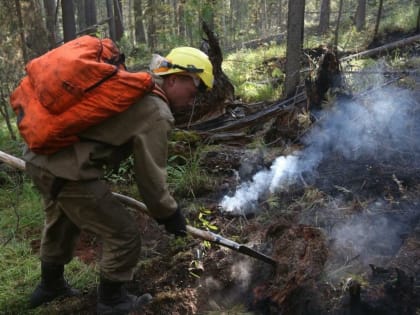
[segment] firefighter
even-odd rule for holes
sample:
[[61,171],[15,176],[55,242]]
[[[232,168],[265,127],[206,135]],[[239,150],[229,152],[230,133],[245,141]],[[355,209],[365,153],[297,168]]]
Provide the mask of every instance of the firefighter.
[[123,284],[133,279],[134,269],[139,259],[141,243],[140,232],[135,221],[122,203],[113,196],[109,187],[103,179],[105,166],[115,167],[131,154],[134,161],[134,171],[138,190],[152,217],[170,233],[179,236],[186,236],[186,220],[176,201],[168,190],[166,169],[168,156],[168,134],[174,126],[174,114],[192,106],[196,95],[200,89],[211,89],[213,85],[213,68],[208,56],[201,51],[191,47],[179,47],[173,49],[166,57],[154,56],[150,67],[159,93],[149,93],[125,111],[112,117],[80,134],[80,141],[51,155],[39,155],[25,148],[24,157],[27,172],[44,199],[45,207],[45,222],[42,235],[40,252],[41,266],[41,280],[30,297],[30,307],[34,308],[60,297],[77,295],[78,291],[70,287],[63,275],[65,265],[72,260],[76,243],[82,229],[95,234],[101,241],[101,257],[99,263],[99,276],[97,310],[99,314],[125,314],[139,309],[153,298],[148,294],[137,296],[128,294]]

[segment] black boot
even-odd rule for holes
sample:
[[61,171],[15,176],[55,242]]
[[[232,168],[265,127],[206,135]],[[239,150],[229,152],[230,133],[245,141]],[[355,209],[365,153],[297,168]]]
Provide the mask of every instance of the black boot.
[[137,311],[141,310],[143,306],[151,302],[152,296],[147,293],[140,296],[135,296],[127,293],[127,292],[123,286],[123,283],[109,280],[102,277],[101,276],[100,281],[98,288],[98,294],[97,313],[100,315],[119,315],[128,314],[132,311]]
[[64,272],[64,265],[52,263],[49,263],[41,261],[41,282],[37,286],[30,298],[30,308],[35,308],[43,304],[51,301],[59,297],[66,297],[80,295],[79,291],[70,287],[64,278],[63,274]]

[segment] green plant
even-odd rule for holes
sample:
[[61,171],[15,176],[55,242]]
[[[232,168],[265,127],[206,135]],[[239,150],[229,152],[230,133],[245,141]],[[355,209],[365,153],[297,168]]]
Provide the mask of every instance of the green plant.
[[266,60],[276,60],[285,55],[285,45],[268,45],[252,50],[250,49],[246,50],[244,49],[227,56],[223,64],[223,69],[234,85],[237,93],[244,101],[250,102],[264,100],[269,100],[278,99],[281,94],[281,86],[274,82],[282,79],[284,75],[277,62],[269,67]]
[[[28,310],[27,299],[38,282],[40,274],[40,266],[38,257],[32,251],[27,242],[13,241],[2,247],[0,254],[0,263],[2,267],[2,271],[0,274],[0,308],[3,314],[51,314],[48,305],[35,310]],[[66,266],[65,276],[72,285],[77,288],[85,288],[89,285],[95,284],[96,280],[95,267],[86,265],[75,258],[71,263]]]
[[[40,269],[39,258],[34,249],[40,238],[44,215],[42,200],[30,181],[18,171],[6,169],[1,171],[0,208],[0,264],[2,268],[0,275],[0,309],[3,314],[51,314],[47,306],[31,311],[27,309],[27,299],[39,280]],[[66,268],[66,278],[74,285],[79,288],[84,288],[95,283],[95,273],[91,271],[96,267],[86,265],[75,258]]]
[[43,218],[43,207],[39,196],[33,188],[31,182],[29,181],[19,173],[2,172],[2,176],[4,176],[5,180],[0,191],[0,233],[1,245],[5,245],[6,243],[15,239],[28,241],[33,234],[39,236]]
[[175,155],[170,158],[168,162],[168,183],[171,190],[178,196],[189,196],[196,197],[196,192],[209,189],[211,182],[210,178],[200,164],[198,151],[194,154],[190,153],[190,159],[180,155]]
[[0,263],[2,267],[2,271],[0,274],[0,309],[6,313],[4,314],[21,314],[26,312],[24,311],[27,297],[35,286],[39,272],[38,268],[39,262],[38,258],[33,254],[30,247],[26,242],[13,241],[1,247],[0,256]]
[[207,218],[210,215],[212,215],[212,211],[203,207],[199,208],[198,219],[200,227],[214,231],[216,231],[218,230],[217,226],[216,226],[210,222]]
[[116,168],[107,170],[105,177],[107,180],[113,184],[129,184],[134,182],[134,174],[133,169],[134,161],[131,155],[130,157],[125,160]]

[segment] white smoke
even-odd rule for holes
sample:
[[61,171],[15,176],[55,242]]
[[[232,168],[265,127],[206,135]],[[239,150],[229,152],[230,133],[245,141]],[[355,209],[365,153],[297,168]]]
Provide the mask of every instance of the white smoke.
[[232,266],[231,269],[231,274],[233,279],[238,282],[241,288],[247,288],[249,285],[251,281],[251,263],[248,261],[240,261]]
[[281,156],[277,158],[269,169],[261,171],[254,175],[251,181],[241,183],[233,196],[225,196],[220,203],[222,210],[239,214],[243,214],[255,208],[261,198],[270,193],[287,190],[290,185],[296,183],[303,174],[312,174],[323,159],[333,152],[339,152],[347,158],[353,160],[363,156],[384,159],[388,157],[398,150],[416,150],[420,148],[420,142],[406,136],[408,131],[416,124],[412,114],[416,100],[405,90],[388,87],[372,92],[370,97],[360,101],[355,100],[338,103],[330,110],[323,112],[319,120],[304,139],[305,149],[288,156]]

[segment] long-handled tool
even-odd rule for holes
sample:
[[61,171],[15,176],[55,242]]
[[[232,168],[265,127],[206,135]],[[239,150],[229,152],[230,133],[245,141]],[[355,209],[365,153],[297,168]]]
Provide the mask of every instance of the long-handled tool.
[[[273,266],[277,266],[277,262],[274,259],[251,248],[246,246],[225,238],[220,235],[214,233],[209,231],[206,231],[187,225],[187,232],[193,236],[226,247],[270,264]],[[148,213],[148,210],[145,204],[133,198],[117,193],[113,192],[114,196],[127,206],[145,213]],[[25,170],[25,162],[18,158],[4,152],[0,150],[0,160],[9,165],[20,170]]]
[[[187,232],[195,237],[212,242],[213,243],[232,249],[241,253],[255,258],[270,264],[276,266],[277,262],[272,258],[268,256],[246,246],[225,238],[220,235],[216,234],[212,232],[203,230],[187,225]],[[123,203],[128,206],[147,213],[147,208],[145,204],[136,200],[136,199],[123,195],[114,192],[113,195],[117,197]]]

